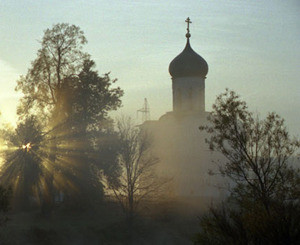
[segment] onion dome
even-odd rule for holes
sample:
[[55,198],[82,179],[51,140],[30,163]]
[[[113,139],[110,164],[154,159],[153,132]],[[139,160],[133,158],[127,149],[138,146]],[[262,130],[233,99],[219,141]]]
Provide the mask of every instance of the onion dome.
[[191,48],[189,38],[190,38],[189,25],[190,22],[189,17],[186,21],[188,24],[187,32],[186,37],[187,37],[187,41],[186,45],[184,49],[178,56],[173,59],[169,66],[169,72],[173,79],[175,78],[184,77],[190,77],[195,76],[203,78],[205,78],[208,72],[208,65],[206,61]]

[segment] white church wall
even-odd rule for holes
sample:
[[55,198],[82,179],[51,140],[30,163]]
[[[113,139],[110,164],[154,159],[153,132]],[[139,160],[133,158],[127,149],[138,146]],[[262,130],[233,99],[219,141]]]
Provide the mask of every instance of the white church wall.
[[181,197],[202,197],[208,202],[215,200],[221,200],[225,190],[218,188],[225,185],[224,179],[217,175],[212,176],[208,174],[210,170],[216,172],[217,170],[216,165],[212,162],[217,159],[217,155],[211,152],[205,142],[207,135],[199,130],[199,126],[206,123],[206,113],[181,117],[177,116],[173,113],[169,113],[168,115],[152,125],[150,130],[154,136],[154,151],[160,159],[159,168],[160,175],[171,177],[173,181],[174,195]]
[[203,111],[205,110],[204,106],[205,102],[205,83],[203,78],[197,77],[183,77],[181,78],[177,78],[173,79],[173,110],[176,112],[180,111],[184,112],[197,111]]

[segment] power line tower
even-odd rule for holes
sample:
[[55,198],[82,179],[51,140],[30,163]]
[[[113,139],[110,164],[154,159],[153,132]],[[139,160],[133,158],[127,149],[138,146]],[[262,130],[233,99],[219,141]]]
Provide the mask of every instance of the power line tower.
[[138,111],[137,109],[137,119],[140,112],[142,115],[142,123],[148,120],[150,120],[150,108],[148,103],[147,98],[144,98],[144,103],[143,108],[139,109]]

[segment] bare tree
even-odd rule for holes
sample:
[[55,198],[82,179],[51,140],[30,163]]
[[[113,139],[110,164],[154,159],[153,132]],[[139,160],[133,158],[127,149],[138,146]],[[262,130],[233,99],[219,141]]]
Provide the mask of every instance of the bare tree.
[[163,187],[168,181],[167,179],[159,178],[155,172],[155,167],[159,160],[159,159],[152,154],[151,147],[151,137],[146,132],[135,126],[130,118],[122,117],[117,123],[119,138],[119,150],[118,161],[120,168],[119,176],[118,180],[110,183],[108,187],[113,193],[124,211],[129,222],[131,223],[141,201],[156,197]]

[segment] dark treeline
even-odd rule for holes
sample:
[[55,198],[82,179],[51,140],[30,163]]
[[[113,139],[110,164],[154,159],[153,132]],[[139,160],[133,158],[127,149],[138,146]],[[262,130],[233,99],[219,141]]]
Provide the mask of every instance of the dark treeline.
[[[1,137],[7,148],[1,155],[3,162],[0,173],[0,244],[66,244],[190,244],[194,242],[201,244],[296,244],[300,239],[300,210],[299,206],[300,186],[299,168],[292,167],[290,163],[299,148],[299,141],[290,137],[282,119],[273,112],[264,120],[260,120],[248,110],[247,105],[232,90],[218,96],[208,119],[210,125],[199,127],[211,136],[207,141],[212,151],[220,152],[225,160],[220,162],[220,174],[230,179],[229,197],[222,204],[216,205],[204,213],[200,211],[191,218],[182,217],[180,212],[174,208],[165,191],[170,180],[157,176],[155,169],[160,160],[151,152],[151,135],[135,126],[129,118],[123,117],[114,122],[109,113],[120,108],[123,90],[116,86],[117,79],[111,79],[109,72],[99,76],[95,63],[83,49],[87,41],[79,27],[63,23],[46,30],[35,60],[31,64],[26,75],[22,76],[17,82],[16,90],[23,93],[17,111],[18,119],[16,128],[2,126]],[[196,215],[200,215],[200,227]]]

